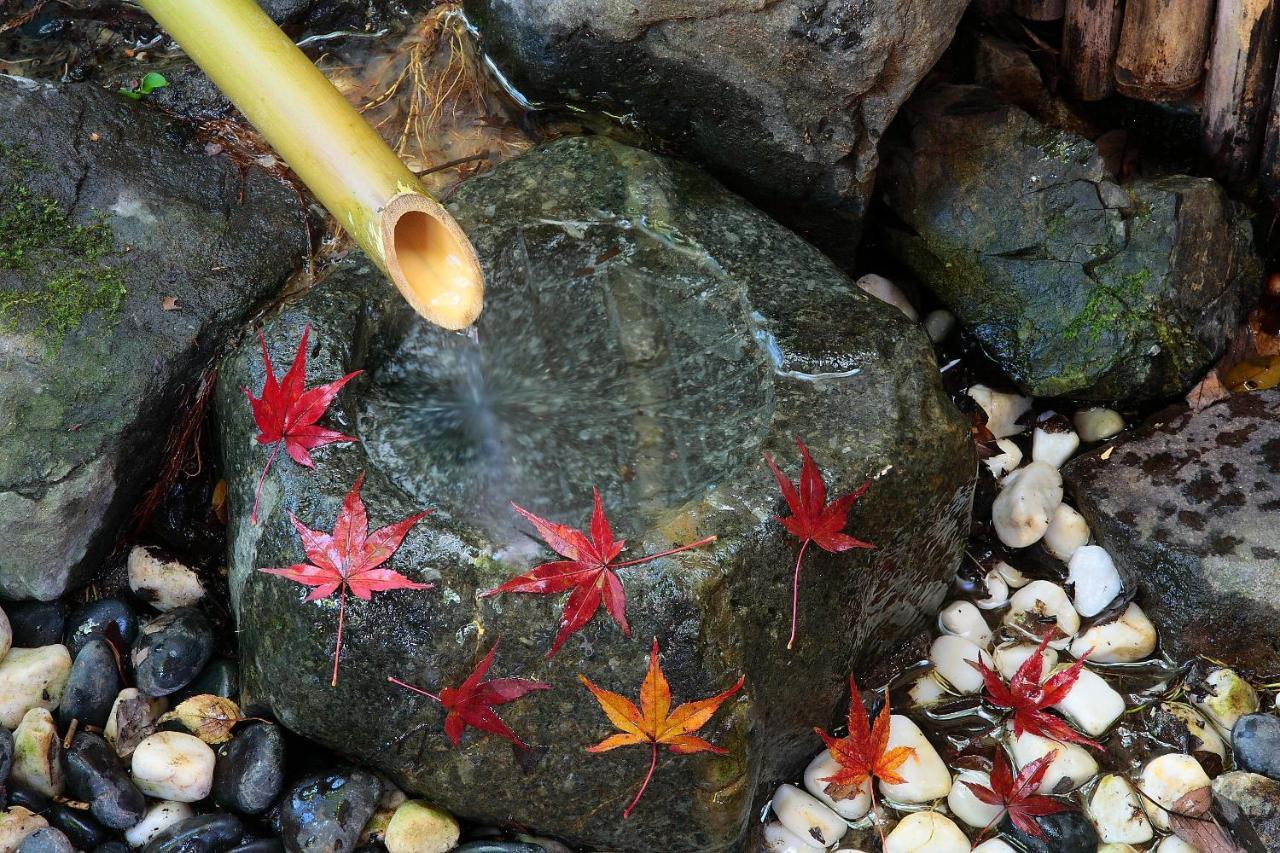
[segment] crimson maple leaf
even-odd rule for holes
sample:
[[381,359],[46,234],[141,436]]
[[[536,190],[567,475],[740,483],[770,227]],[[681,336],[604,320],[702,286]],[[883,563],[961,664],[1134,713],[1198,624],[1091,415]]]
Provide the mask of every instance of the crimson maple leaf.
[[261,492],[266,476],[282,444],[292,460],[305,467],[315,467],[309,451],[331,443],[358,441],[353,437],[315,425],[343,386],[362,371],[357,370],[333,382],[305,390],[307,347],[309,324],[304,329],[293,363],[281,379],[277,381],[264,337],[260,334],[266,377],[260,397],[255,399],[247,387],[242,389],[249,400],[254,418],[259,430],[256,440],[261,444],[273,446],[256,488],[251,520],[256,523]]
[[669,684],[660,666],[658,641],[655,636],[652,645],[648,671],[639,690],[640,707],[619,694],[600,688],[580,673],[579,679],[591,692],[608,718],[621,731],[586,749],[592,753],[600,753],[626,746],[648,744],[651,748],[651,762],[648,773],[636,795],[624,811],[624,819],[629,818],[648,786],[655,772],[659,745],[665,745],[672,754],[684,755],[706,752],[723,755],[728,752],[693,734],[712,718],[722,703],[739,691],[745,683],[745,676],[741,676],[735,684],[727,690],[710,698],[688,702],[672,709],[672,696]]
[[369,533],[366,509],[359,493],[365,477],[362,471],[346,496],[331,533],[312,530],[290,513],[290,518],[300,537],[309,563],[296,564],[286,568],[262,568],[262,572],[281,576],[314,589],[305,600],[314,601],[325,598],[340,590],[340,606],[331,686],[336,686],[345,618],[346,599],[348,592],[365,601],[371,600],[371,593],[401,589],[429,589],[433,584],[415,582],[392,570],[380,568],[397,550],[412,527],[431,511],[425,511]]
[[1028,657],[1015,673],[1006,687],[998,674],[982,661],[966,661],[981,673],[985,684],[987,699],[995,706],[1011,710],[1015,738],[1025,732],[1062,742],[1074,742],[1100,750],[1102,746],[1078,733],[1062,719],[1045,711],[1063,700],[1079,678],[1087,653],[1069,667],[1048,678],[1044,683],[1040,682],[1044,664],[1043,653],[1051,639],[1047,637],[1042,640],[1035,653]]
[[466,726],[498,735],[510,741],[520,749],[528,749],[527,744],[509,728],[493,709],[493,706],[510,703],[533,691],[551,689],[549,684],[528,679],[510,678],[483,680],[493,663],[496,652],[500,644],[500,639],[467,679],[458,687],[443,687],[438,696],[393,677],[388,677],[389,682],[439,702],[446,710],[444,730],[456,749],[460,747],[462,735]]
[[[1054,814],[1069,810],[1069,806],[1055,799],[1035,793],[1058,752],[1053,751],[1026,765],[1015,777],[1003,751],[997,749],[989,787],[970,781],[964,782],[977,799],[986,804],[1004,808],[1014,826],[1031,836],[1041,838],[1044,831],[1033,818]],[[1001,818],[998,814],[992,825]]]
[[[837,738],[818,728],[814,729],[826,745],[831,755],[841,767],[834,775],[819,780],[828,783],[823,791],[834,800],[852,799],[857,796],[862,785],[869,779],[877,778],[889,784],[901,784],[906,781],[896,771],[904,762],[916,755],[915,749],[910,747],[888,748],[891,713],[888,693],[885,694],[885,705],[872,726],[855,679],[851,676],[849,680],[850,694],[850,707],[848,713],[848,734],[842,738]],[[875,790],[872,784],[870,795],[873,811],[875,806]]]
[[791,512],[790,516],[777,518],[789,533],[802,541],[795,565],[793,577],[792,626],[787,648],[792,649],[796,638],[798,613],[798,586],[801,563],[808,545],[812,542],[828,552],[837,553],[857,548],[871,549],[876,546],[843,533],[850,507],[872,486],[870,480],[852,492],[827,503],[826,485],[820,470],[814,462],[802,440],[797,439],[796,443],[802,456],[802,467],[798,487],[785,476],[766,452],[764,458],[774,475]]
[[625,591],[615,570],[640,564],[714,542],[717,537],[709,536],[689,544],[625,562],[613,563],[625,547],[625,540],[614,540],[612,527],[605,514],[599,489],[594,489],[594,507],[590,527],[590,540],[578,530],[545,520],[513,503],[513,508],[533,525],[545,543],[554,551],[567,559],[545,563],[481,594],[486,597],[503,593],[556,594],[572,589],[561,617],[559,629],[547,657],[554,655],[568,638],[591,621],[602,603],[626,636],[631,636],[625,612]]

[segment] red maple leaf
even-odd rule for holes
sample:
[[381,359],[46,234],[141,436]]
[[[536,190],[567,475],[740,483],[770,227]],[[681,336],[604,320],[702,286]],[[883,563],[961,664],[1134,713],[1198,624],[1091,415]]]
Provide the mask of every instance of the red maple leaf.
[[739,691],[745,683],[745,676],[741,676],[735,684],[727,690],[710,698],[688,702],[672,709],[672,693],[659,661],[659,642],[654,638],[651,650],[649,668],[640,688],[640,707],[622,695],[600,688],[580,673],[579,679],[591,692],[608,718],[620,731],[586,750],[592,753],[600,753],[626,746],[648,744],[651,748],[651,761],[648,773],[636,795],[624,811],[624,819],[629,818],[648,786],[655,772],[659,745],[665,745],[672,754],[684,755],[706,752],[723,755],[728,752],[693,734],[712,718],[722,703]]
[[554,655],[571,635],[589,623],[602,604],[627,637],[631,635],[625,612],[625,591],[615,570],[640,564],[714,542],[717,537],[709,536],[689,544],[625,562],[613,563],[625,546],[625,540],[614,540],[612,527],[605,514],[599,490],[595,488],[593,513],[590,526],[590,540],[578,530],[543,519],[513,503],[513,508],[533,525],[545,543],[554,551],[567,559],[545,563],[482,594],[482,598],[504,593],[556,594],[572,589],[561,617],[559,629],[547,657]]
[[348,592],[365,601],[371,600],[371,593],[401,589],[429,589],[433,584],[415,582],[390,569],[378,568],[394,554],[411,528],[431,511],[419,513],[369,533],[366,508],[359,494],[365,477],[362,471],[347,495],[335,521],[332,534],[311,530],[290,513],[290,518],[300,537],[309,563],[296,564],[286,568],[262,568],[262,572],[281,576],[314,589],[305,600],[313,601],[325,598],[340,590],[340,606],[331,686],[337,686],[339,661],[342,645],[346,600]]
[[[837,738],[818,728],[814,730],[824,742],[833,758],[839,763],[840,769],[833,775],[819,780],[828,783],[823,791],[834,800],[852,799],[857,796],[863,783],[874,777],[890,784],[901,784],[906,780],[896,772],[904,762],[916,755],[915,749],[910,747],[888,748],[891,714],[888,692],[885,696],[885,705],[872,725],[854,678],[849,679],[850,693],[850,707],[848,713],[848,734],[842,738]],[[873,811],[875,806],[875,790],[872,784],[870,796]]]
[[[990,777],[990,787],[969,781],[964,782],[977,799],[986,804],[1004,808],[1014,826],[1031,836],[1041,838],[1044,831],[1033,818],[1058,813],[1069,810],[1069,806],[1055,799],[1035,793],[1056,756],[1056,751],[1051,752],[1028,764],[1014,777],[1007,759],[1003,751],[998,750]],[[999,820],[998,815],[992,824]],[[983,833],[992,828],[988,826]]]
[[777,518],[791,534],[802,541],[796,562],[793,577],[792,628],[787,648],[792,649],[796,638],[798,611],[798,588],[800,568],[806,549],[811,542],[833,554],[857,548],[871,549],[876,546],[843,533],[850,507],[872,486],[870,480],[852,492],[827,503],[826,485],[820,470],[814,462],[802,440],[797,439],[796,443],[802,455],[802,467],[798,487],[785,476],[766,452],[764,458],[774,475],[791,512],[790,516]]
[[527,744],[509,728],[493,709],[493,706],[510,703],[533,691],[551,689],[549,684],[528,679],[510,678],[483,680],[492,665],[500,640],[459,687],[443,687],[438,696],[393,677],[388,677],[388,681],[439,702],[446,710],[444,730],[456,749],[460,747],[462,735],[466,726],[498,735],[510,741],[520,749],[528,749]]
[[1088,654],[1084,655],[1069,667],[1047,679],[1044,683],[1040,682],[1044,663],[1043,652],[1051,638],[1045,637],[1036,650],[1017,670],[1007,687],[997,673],[980,660],[967,662],[982,674],[988,700],[995,706],[1011,710],[1015,737],[1025,732],[1061,742],[1074,742],[1101,750],[1102,746],[1078,733],[1062,719],[1045,711],[1063,700],[1078,679]]
[[315,425],[342,387],[362,371],[357,370],[331,383],[305,389],[307,348],[309,324],[304,329],[293,363],[281,379],[277,381],[264,337],[260,332],[266,377],[260,398],[254,398],[248,388],[242,389],[248,398],[259,433],[256,438],[261,445],[274,444],[256,488],[251,520],[256,523],[260,496],[265,478],[282,444],[291,458],[304,467],[315,467],[309,451],[331,443],[357,441],[354,437]]

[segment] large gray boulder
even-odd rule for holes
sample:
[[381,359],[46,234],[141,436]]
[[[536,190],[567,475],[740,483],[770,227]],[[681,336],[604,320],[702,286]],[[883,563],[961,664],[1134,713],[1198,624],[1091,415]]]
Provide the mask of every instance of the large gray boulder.
[[1140,603],[1159,627],[1163,647],[1178,657],[1200,654],[1269,669],[1280,663],[1276,649],[1280,640],[1280,528],[1275,519],[1280,506],[1280,389],[1233,396],[1198,413],[1186,413],[1143,428],[1108,452],[1101,449],[1073,460],[1064,470],[1064,482],[1099,542],[1140,585]]
[[[430,327],[414,316],[377,272],[357,257],[266,325],[266,344],[283,370],[308,322],[311,326],[310,383],[329,381],[354,368],[367,371],[339,395],[325,423],[362,441],[319,449],[314,473],[280,457],[265,483],[259,524],[248,517],[264,456],[241,387],[262,388],[264,363],[254,340],[224,362],[216,395],[232,513],[230,566],[248,700],[300,733],[378,768],[402,786],[470,819],[530,825],[601,850],[723,851],[735,848],[763,782],[793,776],[820,746],[811,727],[831,724],[853,665],[885,650],[941,603],[967,533],[975,460],[965,424],[944,395],[930,344],[897,310],[864,295],[816,250],[688,166],[598,138],[553,142],[464,185],[450,204],[475,242],[489,281],[477,341]],[[550,556],[512,516],[508,499],[572,527],[585,524],[595,484],[633,558],[716,533],[716,545],[620,571],[634,637],[626,638],[603,612],[548,660],[564,596],[477,595]],[[372,526],[381,526],[427,506],[439,509],[415,528],[389,566],[436,589],[377,594],[369,604],[349,598],[340,685],[328,687],[338,602],[306,603],[302,587],[256,569],[291,565],[304,556],[285,512],[328,531],[344,494],[362,470]],[[577,674],[634,697],[655,635],[678,702],[713,695],[745,673],[746,694],[728,703],[704,733],[729,755],[662,756],[653,785],[630,821],[620,814],[648,767],[644,748],[591,756],[583,750],[611,729]],[[791,571],[799,545],[772,517],[784,507],[761,454],[769,450],[795,476],[797,436],[809,443],[836,496],[885,471],[851,513],[848,529],[879,549],[832,555],[810,548],[801,577],[799,643],[788,652]],[[459,682],[501,635],[494,675],[539,678],[553,687],[501,709],[538,755],[522,767],[504,740],[469,733],[458,751],[445,738],[439,706],[387,683],[392,675],[430,689]]]
[[735,187],[774,204],[801,204],[842,211],[855,223],[861,218],[875,175],[878,142],[899,108],[951,40],[967,0],[539,0],[466,0],[465,7],[482,32],[485,47],[525,93],[539,99],[577,102],[636,118],[641,126],[683,146]]
[[265,297],[276,291],[305,248],[302,213],[291,191],[256,171],[243,172],[226,158],[207,156],[187,134],[131,101],[90,86],[58,87],[0,76],[0,449],[0,523],[6,546],[0,549],[0,597],[52,599],[83,579],[110,546],[165,452],[165,438],[215,351]]
[[1024,392],[1038,396],[1104,400],[1141,400],[1179,394],[1196,382],[1219,355],[1247,309],[1261,277],[1248,219],[1211,179],[1175,175],[1117,185],[1093,143],[1074,133],[1045,127],[1017,107],[1000,102],[982,88],[944,85],[916,97],[904,108],[902,132],[886,143],[881,179],[884,197],[899,222],[888,229],[890,248],[939,296]]

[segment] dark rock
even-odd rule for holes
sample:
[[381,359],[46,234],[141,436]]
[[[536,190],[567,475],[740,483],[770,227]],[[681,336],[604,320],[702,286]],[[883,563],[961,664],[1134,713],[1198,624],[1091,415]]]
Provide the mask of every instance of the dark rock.
[[[261,301],[274,294],[306,248],[303,217],[293,192],[255,169],[244,173],[228,157],[208,156],[189,132],[143,106],[91,84],[63,86],[0,77],[0,217],[0,305],[0,412],[0,527],[8,532],[0,560],[0,597],[52,600],[96,570],[157,469],[184,396],[193,390],[213,354]],[[181,310],[164,311],[165,297],[174,297]]]
[[23,807],[36,814],[44,814],[51,808],[52,802],[47,796],[31,789],[21,788],[13,788],[9,790],[8,805]]
[[1033,818],[1042,831],[1041,837],[1034,837],[1016,827],[1006,818],[1001,825],[1001,832],[1015,841],[1018,847],[1028,853],[1094,853],[1099,845],[1099,838],[1095,829],[1087,817],[1079,811],[1067,810],[1053,815],[1039,816]]
[[24,838],[17,848],[17,853],[74,853],[77,849],[63,832],[53,827],[45,827],[37,830]]
[[14,739],[11,731],[4,726],[0,726],[0,787],[3,787],[5,781],[8,777],[12,764],[14,753]]
[[284,849],[281,841],[276,838],[260,838],[256,839],[246,839],[227,853],[280,853]]
[[1280,782],[1261,775],[1242,771],[1233,771],[1219,776],[1213,780],[1212,787],[1215,797],[1227,800],[1237,806],[1261,843],[1263,849],[1269,851],[1280,850]]
[[143,627],[133,646],[132,657],[136,687],[149,696],[166,696],[189,684],[202,670],[211,656],[214,638],[211,624],[201,612],[192,608],[178,608],[156,618]]
[[70,748],[64,753],[67,789],[74,798],[90,803],[93,816],[104,826],[114,829],[127,829],[143,818],[147,806],[146,798],[133,783],[118,757],[105,740],[96,734],[81,732],[76,735]]
[[382,784],[375,776],[362,770],[350,770],[305,777],[288,790],[281,801],[279,817],[284,848],[291,853],[344,853],[353,849],[363,827],[376,810],[381,793]]
[[65,645],[74,660],[90,640],[97,636],[105,636],[124,650],[136,639],[139,626],[139,618],[133,607],[123,599],[107,598],[85,604],[75,610],[65,624],[65,633],[61,642]]
[[212,790],[213,800],[224,807],[245,814],[258,814],[266,811],[279,794],[283,785],[285,766],[285,746],[283,736],[278,726],[267,722],[239,728],[232,739],[218,748]]
[[258,0],[259,4],[268,15],[277,23],[283,23],[301,18],[310,8],[314,0]]
[[1092,142],[1070,132],[1045,128],[1020,109],[1001,102],[985,90],[969,86],[943,86],[917,96],[906,106],[904,133],[885,146],[884,185],[886,202],[905,227],[888,227],[889,246],[950,309],[1027,395],[1098,400],[1144,400],[1181,393],[1197,381],[1222,352],[1258,290],[1260,267],[1246,215],[1213,180],[1175,175],[1117,185]]
[[110,841],[93,848],[93,853],[132,853],[131,849],[127,844],[117,841]]
[[142,849],[142,853],[222,853],[236,846],[244,835],[244,825],[236,815],[223,813],[195,815],[169,827],[154,836]]
[[1280,780],[1280,718],[1272,714],[1255,713],[1243,716],[1236,723],[1231,732],[1231,741],[1235,754],[1236,765],[1240,769]]
[[91,725],[99,728],[104,727],[121,684],[115,653],[107,640],[100,636],[95,636],[84,646],[75,659],[58,707],[58,721],[64,732],[73,720],[79,720],[81,725]]
[[5,605],[5,612],[8,617],[13,635],[13,645],[22,648],[35,648],[60,643],[63,639],[66,611],[62,601],[34,602],[17,602]]
[[584,102],[607,111],[633,115],[641,125],[680,144],[731,182],[773,202],[799,203],[841,210],[856,224],[867,203],[877,163],[877,143],[900,106],[949,43],[967,2],[960,0],[717,0],[673,0],[661,3],[637,3],[632,0],[467,0],[465,7],[484,34],[484,46],[525,93],[543,100]]
[[1100,449],[1075,459],[1064,468],[1064,483],[1100,545],[1107,549],[1123,573],[1139,582],[1139,603],[1159,628],[1162,647],[1180,660],[1199,654],[1268,670],[1280,663],[1273,639],[1280,614],[1280,575],[1275,570],[1280,554],[1280,527],[1275,522],[1280,500],[1280,388],[1269,391],[1235,395],[1198,413],[1185,413],[1159,418],[1116,443],[1113,450]]
[[[262,351],[247,344],[222,365],[217,395],[230,504],[231,591],[238,611],[245,696],[292,730],[386,772],[404,789],[475,822],[527,824],[591,847],[719,850],[734,846],[752,811],[757,782],[793,773],[813,752],[812,729],[830,722],[852,662],[876,659],[941,604],[962,551],[975,465],[968,430],[942,391],[927,337],[895,309],[864,294],[813,248],[689,167],[597,138],[557,141],[462,187],[451,202],[486,264],[488,308],[479,325],[484,371],[471,341],[418,323],[373,269],[352,260],[265,328],[273,360],[287,365],[306,322],[311,323],[310,383],[323,382],[362,366],[367,373],[340,394],[324,422],[363,441],[318,449],[316,471],[278,462],[264,484],[258,525],[248,515],[265,456],[240,388],[262,388]],[[539,678],[555,688],[502,708],[504,719],[538,747],[582,740],[583,731],[607,735],[608,723],[594,705],[555,700],[580,693],[579,671],[613,689],[634,689],[646,670],[646,643],[624,636],[603,612],[548,661],[561,601],[533,596],[476,597],[546,557],[513,526],[509,498],[555,521],[579,525],[588,517],[594,482],[634,557],[716,533],[717,546],[621,571],[635,638],[659,637],[677,697],[713,696],[743,673],[752,689],[726,706],[704,732],[731,754],[685,758],[680,773],[657,775],[647,795],[643,822],[564,806],[563,780],[574,779],[576,804],[614,799],[620,772],[644,776],[647,756],[616,754],[623,767],[577,750],[546,749],[521,768],[503,739],[469,733],[461,752],[442,733],[438,708],[387,682],[388,674],[438,686],[463,679],[496,629],[529,642],[503,644],[493,673]],[[326,529],[360,471],[375,528],[430,505],[440,509],[415,527],[388,566],[437,588],[375,595],[370,602],[347,602],[340,684],[328,688],[334,637],[334,603],[305,602],[303,588],[256,570],[303,559],[287,510],[314,528]],[[800,590],[800,643],[788,654],[791,571],[799,544],[773,519],[783,503],[761,453],[774,453],[793,477],[800,468],[794,438],[807,441],[837,494],[892,466],[852,510],[849,529],[879,550],[806,555]],[[493,397],[491,416],[465,408],[468,393]],[[493,442],[469,431],[488,422]]]
[[453,849],[453,853],[545,853],[544,848],[538,845],[519,842],[489,841],[476,841],[465,843]]
[[221,657],[214,657],[204,668],[196,678],[183,688],[175,692],[170,698],[170,705],[174,706],[184,700],[196,695],[215,695],[235,699],[239,693],[239,668],[237,662]]
[[51,807],[45,814],[46,819],[68,837],[77,850],[90,850],[105,842],[108,836],[107,830],[87,812],[59,804]]

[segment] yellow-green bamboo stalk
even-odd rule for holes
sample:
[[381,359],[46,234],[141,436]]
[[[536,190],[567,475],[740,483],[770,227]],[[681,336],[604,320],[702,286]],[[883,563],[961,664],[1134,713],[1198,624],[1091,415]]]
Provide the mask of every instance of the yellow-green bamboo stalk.
[[336,219],[386,273],[418,314],[447,329],[463,329],[477,319],[483,304],[483,276],[472,245],[453,218],[425,190],[378,134],[253,0],[138,0],[251,122]]

